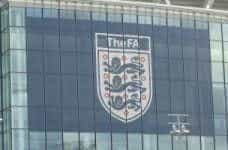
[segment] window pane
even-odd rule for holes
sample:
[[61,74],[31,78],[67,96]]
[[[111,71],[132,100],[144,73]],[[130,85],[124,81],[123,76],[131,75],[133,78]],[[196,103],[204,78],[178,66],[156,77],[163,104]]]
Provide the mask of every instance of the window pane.
[[210,39],[213,40],[221,40],[222,39],[221,32],[221,24],[217,23],[211,23],[209,24],[210,32]]
[[227,150],[227,137],[225,136],[215,136],[215,149],[218,150]]
[[59,132],[48,132],[46,133],[47,143],[47,150],[62,150],[62,134]]
[[12,100],[11,104],[17,106],[23,106],[27,105],[27,78],[26,74],[18,73],[16,74],[11,74],[11,91],[12,95],[11,95]]
[[225,113],[225,94],[224,85],[222,84],[213,84],[213,96],[214,112],[217,113]]
[[172,149],[171,140],[171,136],[169,135],[159,135],[158,138],[159,142],[158,140],[159,146],[159,150],[171,150]]
[[212,66],[212,81],[215,82],[223,82],[224,81],[223,68],[223,64],[221,63],[213,63],[211,64]]
[[79,136],[77,132],[73,133],[69,133],[65,132],[63,134],[63,138],[64,150],[78,150],[79,148]]
[[28,131],[26,130],[12,130],[12,150],[28,150]]
[[45,148],[45,133],[43,132],[32,132],[34,131],[30,132],[29,136],[30,142],[30,149],[28,150],[44,150]]
[[202,136],[201,139],[202,150],[214,150],[214,141],[213,137],[206,136]]
[[21,28],[11,28],[10,31],[10,48],[13,49],[21,49],[25,50],[26,48],[26,44],[25,33],[25,29]]
[[28,115],[27,108],[21,107],[12,107],[12,128],[28,128]]
[[222,42],[212,41],[210,42],[211,54],[211,60],[214,61],[222,61],[223,56],[222,53]]
[[198,136],[188,136],[188,150],[200,150],[200,146],[201,148],[200,143],[200,137]]
[[26,51],[18,50],[11,50],[10,53],[11,59],[10,57],[11,63],[10,62],[11,67],[11,71],[14,72],[26,72]]
[[215,135],[226,135],[227,134],[226,130],[227,132],[226,127],[226,122],[225,115],[219,115],[215,114],[214,117],[214,123],[215,131]]
[[224,41],[228,41],[228,24],[223,24],[223,39]]
[[157,135],[153,135],[145,134],[143,136],[143,140],[144,146],[143,144],[144,148],[142,149],[147,150],[157,150]]
[[25,10],[24,8],[20,8],[10,7],[9,9],[9,13],[10,21],[9,19],[10,23],[10,26],[24,26],[25,22]]
[[96,136],[96,146],[97,150],[111,150],[111,134],[109,133],[97,133]]
[[82,133],[81,131],[80,136],[80,149],[85,149],[94,150],[95,148],[95,143],[94,134],[92,133]]

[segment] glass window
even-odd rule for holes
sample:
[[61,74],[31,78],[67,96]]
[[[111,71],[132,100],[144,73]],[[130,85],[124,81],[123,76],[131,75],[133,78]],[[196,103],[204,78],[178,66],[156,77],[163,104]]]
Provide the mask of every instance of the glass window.
[[158,138],[158,146],[159,150],[171,150],[172,149],[171,140],[171,136],[169,135],[159,135]]
[[63,19],[75,19],[74,11],[70,10],[60,10],[60,18]]
[[189,136],[187,137],[188,139],[188,150],[200,150],[200,146],[201,148],[200,143],[200,137],[198,136]]
[[95,138],[94,140],[95,136],[94,133],[90,133],[82,132],[80,134],[80,149],[85,149],[94,150],[95,148]]
[[108,21],[111,22],[122,22],[122,20],[121,17],[122,19],[121,14],[119,14],[115,13],[117,14],[111,13],[109,13],[108,16]]
[[104,12],[93,12],[92,15],[93,20],[96,21],[105,21],[106,19],[106,13]]
[[124,14],[123,17],[124,23],[137,23],[137,16],[132,14]]
[[214,150],[214,141],[213,137],[207,136],[202,136],[201,139],[201,150]]
[[41,18],[42,16],[42,9],[40,8],[36,8],[32,7],[34,8],[27,8],[26,12],[26,16],[28,17]]
[[1,30],[3,30],[9,26],[8,24],[9,14],[8,10],[9,9],[5,8],[1,10]]
[[143,134],[143,150],[157,150],[157,135]]
[[47,144],[46,142],[47,150],[62,150],[62,133],[60,132],[48,132],[47,131],[46,136]]
[[[77,132],[73,133],[69,132],[68,134],[68,132],[64,132],[63,135],[63,140],[64,150],[78,150],[79,148],[79,134]],[[96,146],[99,147],[99,145]],[[101,150],[103,149],[98,149]]]
[[227,62],[228,62],[228,42],[223,42],[224,50],[224,61]]
[[214,112],[217,113],[225,113],[225,94],[224,85],[222,84],[213,84],[213,98]]
[[151,25],[152,23],[152,17],[148,15],[149,16],[145,16],[139,15],[138,18],[138,24],[142,24]]
[[29,150],[44,150],[45,148],[45,132],[35,131],[31,131],[29,134],[29,138],[30,142],[29,146],[30,146]]
[[127,137],[126,133],[112,133],[112,145],[113,149],[119,150],[117,149],[122,150],[127,150],[127,144],[126,140],[127,142]]
[[139,133],[128,133],[128,149],[131,150],[142,150],[142,135],[139,131]]
[[28,113],[27,108],[21,107],[12,107],[12,128],[28,128]]
[[214,123],[215,131],[215,135],[225,135],[227,134],[226,130],[227,132],[226,127],[226,120],[225,115],[220,115],[214,114]]
[[20,150],[18,149],[23,150],[29,150],[28,147],[28,131],[26,130],[12,130],[12,150]]
[[25,29],[21,28],[10,28],[10,48],[13,49],[21,49],[25,50],[26,48],[26,44],[25,33]]
[[215,82],[223,82],[224,80],[224,79],[223,64],[221,63],[214,63],[210,64],[212,65],[212,72],[211,70],[212,74],[212,81]]
[[18,50],[13,50],[9,52],[11,53],[10,54],[11,58],[10,57],[11,62],[10,63],[11,67],[10,67],[12,72],[26,72],[26,51]]
[[90,20],[90,12],[82,11],[77,11],[76,14],[76,18],[80,20]]
[[227,150],[227,137],[225,136],[215,136],[215,149],[218,150]]
[[53,8],[51,9],[43,9],[43,17],[46,18],[58,18],[58,10]]
[[217,23],[211,23],[209,24],[210,34],[210,39],[213,40],[221,40],[222,39],[221,32],[221,24]]
[[18,73],[14,74],[11,74],[11,94],[12,92],[11,99],[11,105],[14,106],[23,106],[27,105],[27,78],[26,74]]
[[1,42],[2,46],[1,44],[2,50],[2,52],[4,52],[8,50],[9,50],[9,44],[10,42],[8,29],[6,30],[1,33]]
[[173,139],[173,150],[186,150],[186,136],[180,136],[182,137],[174,136]]
[[25,8],[20,8],[10,7],[9,10],[9,18],[10,18],[9,20],[10,26],[14,26],[12,27],[19,26],[24,26],[25,24]]
[[222,61],[223,60],[222,47],[222,42],[218,41],[220,42],[216,41],[212,41],[210,42],[211,54],[211,60],[214,61]]
[[228,41],[228,24],[223,24],[223,39],[224,41]]
[[111,150],[111,134],[109,133],[96,133],[96,149],[99,150]]

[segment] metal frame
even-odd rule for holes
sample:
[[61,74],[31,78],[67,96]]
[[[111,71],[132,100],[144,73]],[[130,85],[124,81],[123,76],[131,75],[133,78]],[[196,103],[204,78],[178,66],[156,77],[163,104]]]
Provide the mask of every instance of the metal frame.
[[[123,0],[119,1],[113,0],[85,0],[59,0],[58,2],[54,2],[49,0],[40,0],[40,2],[36,1],[35,2],[29,1],[31,2],[24,0],[25,1],[13,0],[0,0],[0,3],[8,3],[13,6],[18,6],[37,7],[44,7],[59,8],[74,9],[80,4],[79,8],[82,7],[95,7],[91,5],[99,5],[117,7],[126,7],[126,6],[130,8],[132,7],[147,8],[153,8],[166,10],[181,11],[193,13],[199,13],[211,15],[218,15],[227,16],[228,18],[228,11],[222,10],[210,9],[202,8],[190,7],[173,5],[161,4],[156,3],[140,2]],[[169,1],[171,0],[167,0],[165,1]],[[210,1],[212,0],[207,0]]]

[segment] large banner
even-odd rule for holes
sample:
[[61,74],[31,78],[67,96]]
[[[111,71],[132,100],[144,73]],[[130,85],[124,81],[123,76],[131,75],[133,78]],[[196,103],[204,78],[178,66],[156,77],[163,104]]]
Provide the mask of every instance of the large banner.
[[109,113],[111,113],[111,116],[123,122],[129,122],[133,121],[137,119],[147,111],[150,106],[152,99],[152,89],[151,56],[150,41],[150,37],[133,35],[128,35],[110,34],[96,33],[96,62],[97,84],[97,92],[101,103],[105,110]]

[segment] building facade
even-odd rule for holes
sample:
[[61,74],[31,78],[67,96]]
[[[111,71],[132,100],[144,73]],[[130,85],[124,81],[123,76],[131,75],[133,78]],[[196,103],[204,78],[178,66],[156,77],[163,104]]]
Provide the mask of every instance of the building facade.
[[[149,4],[136,5],[132,2],[86,2],[80,1],[76,3],[71,2],[41,1],[10,1],[4,3],[1,9],[1,114],[3,120],[1,127],[1,143],[0,149],[5,150],[227,150],[228,106],[228,12],[212,11],[197,9],[178,8]],[[174,130],[178,134],[171,134]],[[182,115],[179,121],[178,114]],[[179,126],[173,122],[179,122]],[[178,132],[187,131],[182,134]]]

